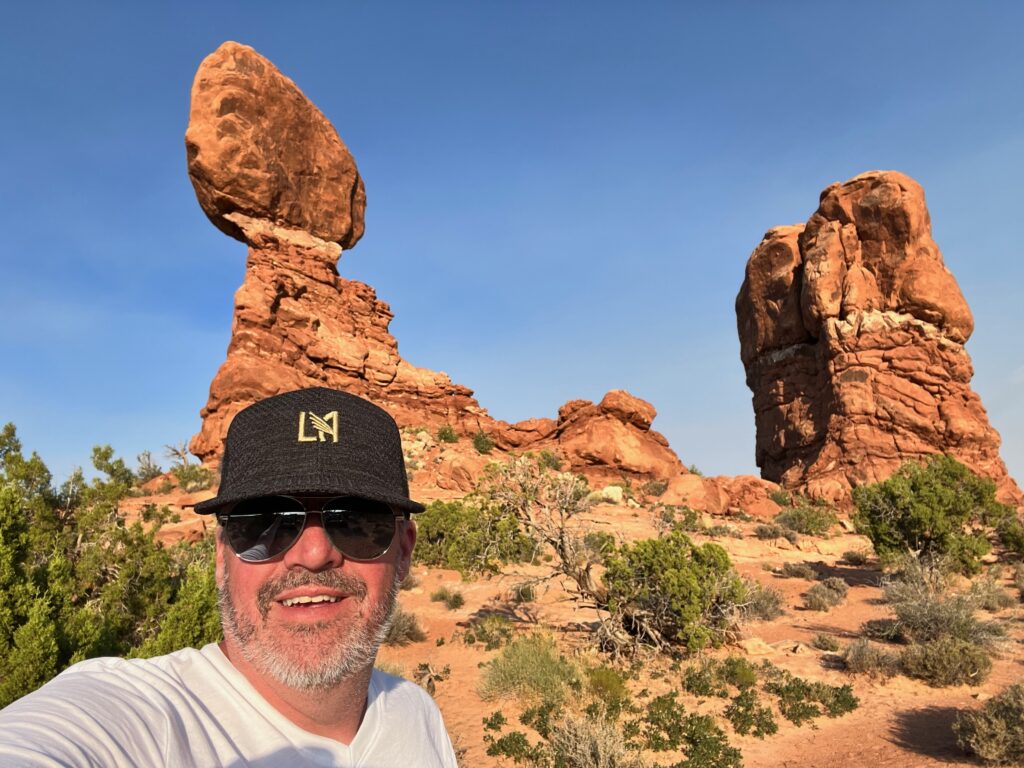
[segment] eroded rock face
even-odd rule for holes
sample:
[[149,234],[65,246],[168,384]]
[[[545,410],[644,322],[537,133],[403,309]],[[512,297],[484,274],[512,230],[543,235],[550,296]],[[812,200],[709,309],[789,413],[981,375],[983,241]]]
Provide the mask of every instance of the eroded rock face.
[[852,485],[886,479],[903,461],[948,452],[980,474],[995,479],[1002,499],[1019,503],[1022,495],[999,456],[1000,437],[990,425],[979,397],[970,388],[973,369],[964,345],[974,329],[971,313],[933,238],[923,190],[913,179],[895,172],[869,172],[823,190],[818,209],[806,225],[772,228],[750,256],[736,305],[741,354],[753,400],[757,433],[755,458],[764,478],[835,502],[847,499]]
[[465,387],[452,382],[448,375],[412,365],[400,356],[397,342],[388,329],[393,314],[370,286],[338,276],[336,261],[362,234],[365,193],[353,160],[332,126],[292,83],[251,48],[227,42],[203,62],[196,77],[186,141],[190,173],[200,204],[216,226],[249,245],[245,281],[235,296],[235,314],[227,358],[213,379],[201,429],[189,447],[206,465],[217,466],[229,423],[237,411],[262,398],[303,387],[327,386],[369,398],[389,411],[410,435],[424,435],[450,425],[462,439],[456,446],[424,448],[422,437],[410,438],[409,469],[421,493],[468,491],[488,459],[473,450],[471,437],[481,431],[493,439],[498,452],[550,449],[572,469],[600,479],[668,479],[683,468],[665,439],[650,428],[656,412],[651,405],[622,391],[609,392],[599,404],[576,400],[561,408],[558,420],[543,418],[509,424],[493,419]]
[[350,248],[361,238],[366,197],[363,184],[353,158],[331,124],[288,78],[250,47],[227,41],[201,63],[192,87],[190,116],[186,139],[189,175],[203,210],[218,228],[240,241],[247,238],[228,214],[239,214],[307,232],[318,238]]

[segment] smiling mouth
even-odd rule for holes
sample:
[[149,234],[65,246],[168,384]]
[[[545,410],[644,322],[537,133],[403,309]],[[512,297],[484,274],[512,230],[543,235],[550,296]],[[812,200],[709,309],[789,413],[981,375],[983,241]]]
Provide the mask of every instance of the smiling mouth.
[[285,607],[290,607],[298,605],[305,605],[327,603],[336,603],[341,601],[342,597],[323,595],[315,596],[303,596],[285,599],[279,602]]

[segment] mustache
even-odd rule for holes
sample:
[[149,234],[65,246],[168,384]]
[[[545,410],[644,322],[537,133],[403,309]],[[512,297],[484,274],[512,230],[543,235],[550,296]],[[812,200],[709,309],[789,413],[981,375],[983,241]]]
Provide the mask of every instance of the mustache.
[[257,606],[261,615],[265,620],[271,605],[279,594],[285,590],[308,586],[324,587],[361,600],[367,597],[367,586],[364,580],[356,576],[335,571],[290,571],[261,585],[257,592]]

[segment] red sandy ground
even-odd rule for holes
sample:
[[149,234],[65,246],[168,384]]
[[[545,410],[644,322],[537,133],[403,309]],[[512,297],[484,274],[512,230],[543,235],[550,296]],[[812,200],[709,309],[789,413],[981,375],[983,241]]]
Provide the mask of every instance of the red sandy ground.
[[[800,728],[778,716],[779,733],[764,740],[734,735],[727,723],[723,724],[731,743],[742,751],[747,768],[788,767],[836,768],[852,765],[916,767],[975,763],[957,748],[950,726],[958,710],[973,707],[1020,678],[1024,651],[1024,610],[1018,606],[997,614],[1009,624],[1011,636],[989,679],[981,686],[936,689],[903,677],[879,681],[830,668],[826,654],[810,646],[818,633],[834,635],[844,646],[857,636],[863,621],[892,615],[881,601],[880,572],[871,565],[855,568],[838,563],[844,551],[868,548],[868,540],[846,532],[828,539],[802,539],[800,548],[758,540],[750,533],[755,523],[734,523],[746,536],[714,539],[728,550],[736,567],[744,575],[779,589],[784,594],[786,614],[776,620],[745,625],[745,637],[737,646],[716,652],[715,656],[741,653],[757,664],[764,658],[802,677],[839,685],[851,682],[861,705],[853,713],[834,719],[822,717]],[[384,647],[378,661],[411,677],[420,663],[429,663],[435,671],[450,666],[450,678],[437,683],[435,696],[456,745],[464,750],[464,767],[512,765],[486,755],[481,719],[500,708],[514,727],[521,709],[514,701],[482,701],[477,692],[483,673],[480,665],[499,653],[463,643],[460,637],[470,619],[481,610],[509,610],[508,588],[540,569],[517,567],[489,579],[462,581],[457,572],[416,566],[417,587],[400,593],[403,608],[415,614],[428,639],[402,648]],[[567,651],[588,646],[587,627],[594,619],[594,612],[577,608],[557,586],[540,595],[528,608],[531,615],[516,614],[517,631],[529,632],[540,629],[554,633]],[[785,562],[807,562],[843,578],[852,586],[844,603],[826,613],[803,610],[801,596],[812,582],[778,577],[762,568],[763,562],[778,567]],[[630,538],[654,535],[649,511],[602,505],[593,513],[591,525]],[[429,597],[441,585],[462,592],[466,604],[454,612]],[[671,689],[672,673],[657,681],[639,681],[634,688],[649,685],[654,695]],[[683,698],[688,711],[707,712],[721,708],[717,703]],[[677,762],[681,754],[662,754],[663,762]]]

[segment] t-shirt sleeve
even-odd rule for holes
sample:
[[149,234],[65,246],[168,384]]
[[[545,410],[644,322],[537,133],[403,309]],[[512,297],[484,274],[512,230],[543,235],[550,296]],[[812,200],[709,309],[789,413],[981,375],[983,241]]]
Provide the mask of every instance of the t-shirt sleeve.
[[106,768],[137,765],[141,756],[152,756],[158,765],[166,742],[166,720],[145,698],[111,674],[68,671],[0,711],[0,766],[16,768],[36,768],[62,766]]

